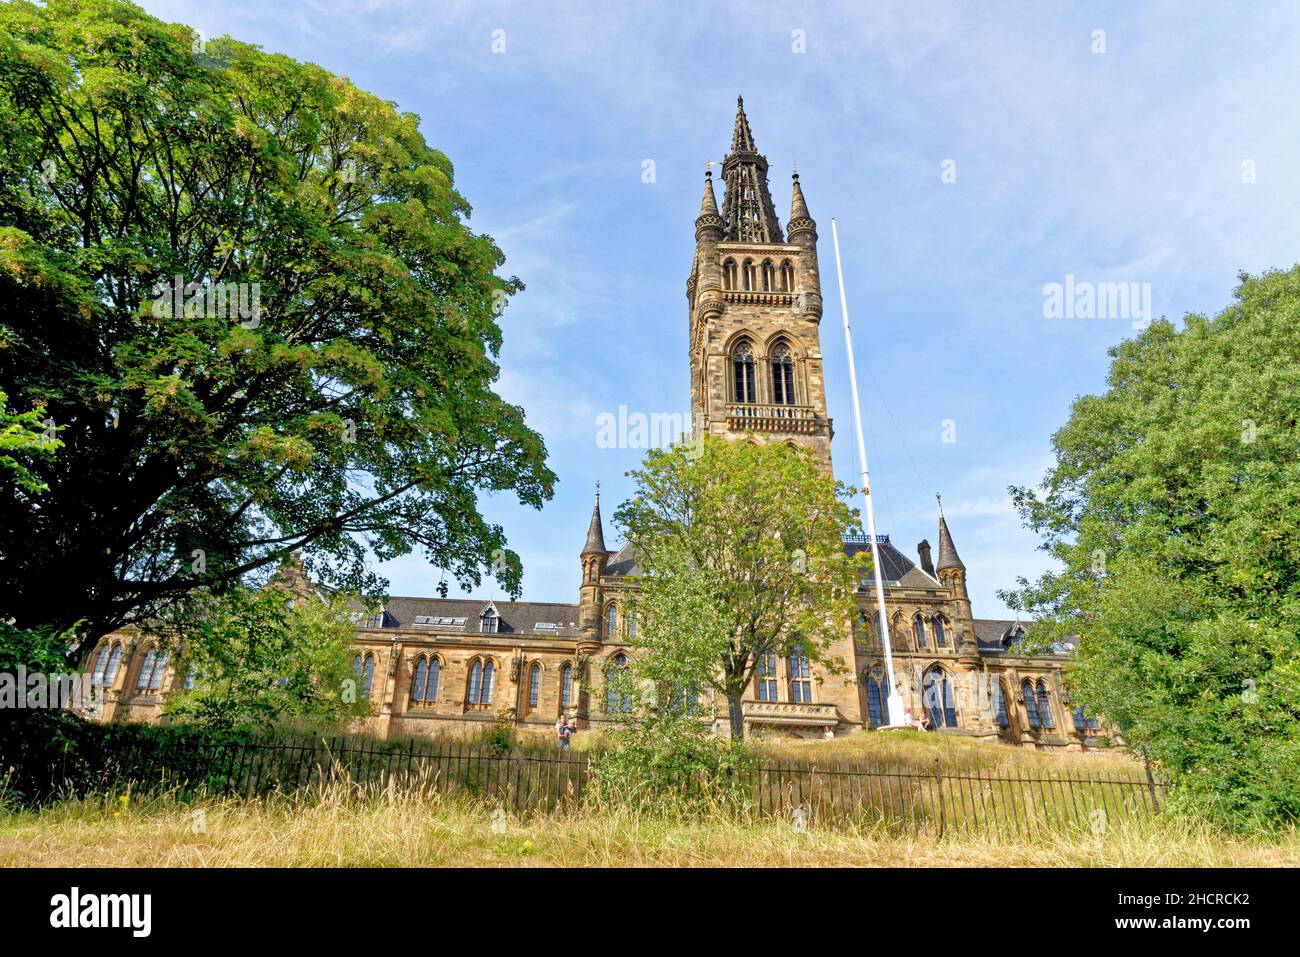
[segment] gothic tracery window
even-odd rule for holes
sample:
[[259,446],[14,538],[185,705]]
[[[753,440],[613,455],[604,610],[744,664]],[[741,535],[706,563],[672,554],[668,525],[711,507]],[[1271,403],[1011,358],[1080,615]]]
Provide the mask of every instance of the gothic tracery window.
[[745,259],[742,267],[743,277],[743,287],[744,291],[754,291],[755,287],[755,267],[752,260]]
[[528,707],[533,710],[538,706],[541,678],[542,669],[540,664],[535,663],[530,670],[528,697]]
[[561,672],[560,705],[561,711],[565,711],[571,707],[572,701],[573,673],[573,667],[569,664],[565,664]]
[[797,703],[811,703],[812,698],[811,691],[810,662],[802,647],[797,645],[791,651],[788,657],[790,701]]
[[734,349],[732,358],[733,374],[733,401],[740,403],[756,403],[756,393],[755,368],[751,345],[747,340],[742,340]]
[[375,659],[373,654],[368,653],[363,656],[359,655],[354,656],[354,676],[360,680],[360,696],[364,699],[369,699],[371,695],[375,665]]
[[914,630],[917,650],[922,650],[927,648],[926,632],[924,619],[918,614],[914,621]]
[[935,638],[935,645],[939,648],[944,647],[946,642],[944,626],[941,616],[936,614],[932,620],[932,624]]
[[781,263],[780,270],[780,287],[782,292],[794,292],[794,267],[788,260]]
[[1044,681],[1039,680],[1037,684],[1037,705],[1038,717],[1042,727],[1049,730],[1055,727],[1048,689]]
[[952,684],[946,673],[940,667],[933,667],[927,672],[923,681],[924,706],[927,710],[932,728],[947,727],[957,727],[955,700]]
[[425,706],[436,703],[440,679],[441,663],[437,657],[429,657],[421,656],[417,661],[411,691],[411,701],[415,704]]
[[473,707],[483,708],[490,705],[493,697],[495,669],[494,663],[490,658],[486,661],[475,659],[470,670],[468,682],[467,704]]
[[1034,684],[1027,678],[1022,684],[1022,690],[1029,727],[1036,730],[1041,726]]
[[760,654],[756,669],[757,697],[759,701],[778,701],[778,688],[776,670],[776,655],[772,652]]
[[606,675],[606,712],[610,714],[631,712],[633,704],[631,680],[626,656],[620,653],[612,659]]
[[725,290],[735,290],[737,287],[737,266],[735,260],[728,258],[723,264],[723,285]]
[[773,403],[780,405],[795,405],[795,397],[793,363],[789,349],[784,343],[780,343],[773,350],[771,359]]
[[168,653],[151,646],[148,650],[138,676],[137,685],[137,691],[148,693],[156,692],[160,688],[168,657]]
[[771,260],[765,260],[762,264],[761,269],[762,291],[767,292],[775,291],[775,270]]

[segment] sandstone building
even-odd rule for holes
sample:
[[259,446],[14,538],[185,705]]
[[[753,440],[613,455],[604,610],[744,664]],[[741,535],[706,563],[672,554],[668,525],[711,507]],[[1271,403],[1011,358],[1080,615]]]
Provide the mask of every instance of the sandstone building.
[[[367,730],[383,736],[424,736],[479,728],[492,719],[547,733],[561,712],[576,714],[580,727],[599,727],[625,703],[600,678],[626,663],[637,622],[629,610],[639,574],[635,554],[607,549],[598,494],[578,555],[582,579],[576,604],[394,597],[357,629],[355,672],[375,711]],[[692,414],[697,427],[717,436],[806,445],[830,471],[832,424],[826,405],[820,335],[822,304],[816,225],[794,173],[789,217],[783,230],[769,189],[767,159],[758,152],[742,103],[738,107],[730,151],[720,169],[724,195],[720,212],[709,169],[695,226],[696,248],[686,286]],[[914,561],[883,536],[878,540],[899,692],[915,719],[926,718],[933,730],[1045,748],[1104,744],[1098,725],[1069,700],[1060,679],[1072,646],[1056,646],[1054,654],[1026,656],[1016,650],[1025,628],[1018,622],[975,618],[967,592],[966,571],[943,513],[938,514],[936,561],[926,540],[919,543]],[[777,733],[818,735],[867,729],[885,723],[886,680],[870,575],[860,583],[860,620],[834,650],[852,674],[824,677],[797,654],[763,660],[743,710],[749,728]],[[184,690],[157,641],[132,631],[106,637],[86,665],[107,690],[104,717],[109,720],[152,720],[161,696]],[[720,731],[727,728],[725,700],[699,702]],[[861,536],[844,542],[850,554],[869,551],[870,541]]]

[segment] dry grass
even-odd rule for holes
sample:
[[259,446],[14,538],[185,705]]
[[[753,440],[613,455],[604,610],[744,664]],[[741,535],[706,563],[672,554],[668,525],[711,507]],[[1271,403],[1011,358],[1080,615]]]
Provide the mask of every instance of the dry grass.
[[1042,751],[948,734],[911,731],[864,732],[827,740],[772,737],[751,742],[759,752],[778,760],[820,761],[933,770],[936,757],[945,770],[954,773],[971,771],[1002,772],[1050,770],[1081,771],[1093,774],[1113,773],[1130,778],[1141,774],[1141,763],[1119,749],[1086,752]]
[[186,805],[166,796],[144,801],[113,798],[62,802],[40,811],[0,811],[0,866],[860,866],[885,864],[909,866],[1300,866],[1300,834],[1273,841],[1228,838],[1191,824],[1171,821],[1119,827],[1102,836],[1088,834],[1030,844],[979,838],[892,837],[881,832],[811,827],[801,834],[782,822],[713,818],[704,822],[668,821],[615,810],[584,809],[570,814],[508,820],[506,833],[493,833],[490,807],[396,787],[359,793],[334,784],[302,801],[280,797],[254,801],[212,799]]

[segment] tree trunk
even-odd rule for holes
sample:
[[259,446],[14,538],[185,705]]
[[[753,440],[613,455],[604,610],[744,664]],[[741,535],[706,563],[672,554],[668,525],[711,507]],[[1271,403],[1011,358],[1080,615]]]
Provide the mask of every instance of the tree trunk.
[[743,704],[743,691],[728,692],[727,699],[732,741],[742,741],[744,737]]

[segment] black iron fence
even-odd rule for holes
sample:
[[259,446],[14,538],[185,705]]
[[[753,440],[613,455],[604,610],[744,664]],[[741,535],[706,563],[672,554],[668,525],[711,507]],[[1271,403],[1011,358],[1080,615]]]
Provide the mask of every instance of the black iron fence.
[[[143,743],[101,758],[93,767],[83,763],[48,768],[48,797],[69,793],[174,790],[183,796],[200,792],[253,798],[277,793],[292,794],[314,786],[343,780],[361,786],[393,783],[471,796],[520,814],[549,812],[578,806],[590,794],[596,757],[577,753],[514,751],[503,753],[479,746],[429,742],[395,743],[344,738],[317,738],[303,741],[155,747]],[[975,832],[1023,837],[1090,829],[1099,833],[1115,823],[1158,815],[1161,801],[1158,785],[1141,773],[1093,773],[1080,769],[1024,770],[1006,773],[945,770],[937,762],[932,770],[839,763],[756,761],[730,771],[727,790],[742,810],[765,817],[788,818],[793,826],[853,823],[898,831]],[[718,787],[696,776],[675,786],[694,795]]]

